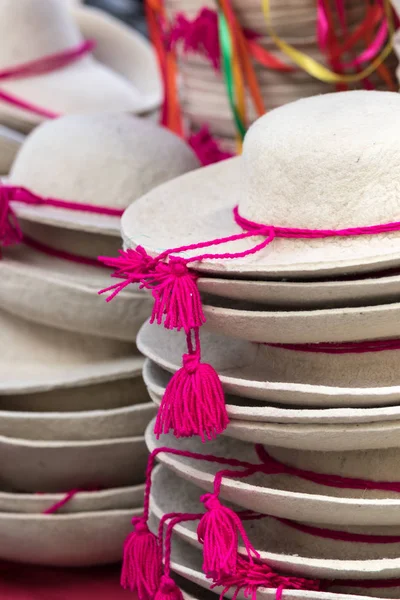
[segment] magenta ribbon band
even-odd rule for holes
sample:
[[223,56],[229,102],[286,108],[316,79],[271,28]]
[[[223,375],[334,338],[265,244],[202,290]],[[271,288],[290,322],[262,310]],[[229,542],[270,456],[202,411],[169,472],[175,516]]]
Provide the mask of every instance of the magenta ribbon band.
[[85,265],[99,267],[105,266],[97,260],[54,248],[23,234],[18,222],[15,212],[12,206],[13,202],[18,202],[29,205],[40,206],[49,206],[61,209],[102,215],[119,217],[124,213],[123,209],[79,203],[75,202],[52,198],[45,198],[35,194],[25,188],[6,185],[0,185],[0,248],[23,243],[35,250],[54,257]]
[[[59,70],[75,62],[92,51],[95,46],[95,40],[86,40],[74,48],[67,49],[41,58],[6,69],[0,71],[0,81],[9,81],[41,75]],[[35,105],[25,100],[19,98],[7,92],[0,90],[0,100],[21,109],[38,115],[47,118],[55,118],[60,115],[53,112]]]
[[369,340],[358,342],[344,342],[334,343],[336,342],[320,343],[290,344],[278,343],[266,343],[260,344],[268,347],[294,351],[298,352],[330,354],[357,354],[395,350],[400,350],[400,339],[389,339],[387,340]]

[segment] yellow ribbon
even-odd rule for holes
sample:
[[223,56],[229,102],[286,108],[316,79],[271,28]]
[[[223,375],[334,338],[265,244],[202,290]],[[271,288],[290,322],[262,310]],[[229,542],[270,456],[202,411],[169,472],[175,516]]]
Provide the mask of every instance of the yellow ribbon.
[[315,78],[327,83],[348,83],[360,81],[370,76],[389,55],[392,51],[392,38],[394,34],[394,24],[392,8],[390,0],[383,0],[384,8],[388,23],[389,40],[379,55],[373,60],[369,66],[359,73],[350,75],[337,74],[307,55],[287,43],[276,34],[271,25],[270,20],[270,0],[261,0],[264,16],[266,21],[267,31],[279,49],[283,52],[296,64],[305,71]]

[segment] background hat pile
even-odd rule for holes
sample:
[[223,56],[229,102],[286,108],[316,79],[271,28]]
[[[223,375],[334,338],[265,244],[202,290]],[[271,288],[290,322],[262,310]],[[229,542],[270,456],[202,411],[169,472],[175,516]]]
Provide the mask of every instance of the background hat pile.
[[[278,0],[225,1],[221,0],[165,0],[166,19],[159,16],[170,35],[170,48],[177,54],[177,66],[181,87],[182,113],[192,131],[197,132],[207,125],[215,138],[219,139],[223,148],[236,152],[235,138],[244,132],[238,124],[238,119],[247,126],[266,111],[300,98],[347,89],[373,89],[394,91],[397,87],[395,75],[397,60],[391,52],[375,72],[364,78],[358,76],[383,49],[385,23],[391,10],[390,3],[366,3],[361,0],[349,3],[333,3],[323,0],[317,4],[308,0],[285,2]],[[354,75],[353,80],[341,81],[339,75]],[[240,71],[243,60],[247,66]]]
[[[119,562],[132,517],[141,514],[147,453],[143,432],[155,412],[142,380],[143,359],[135,346],[136,333],[151,311],[150,298],[139,288],[126,290],[119,305],[108,306],[97,292],[110,284],[110,269],[98,263],[97,255],[115,253],[120,245],[119,218],[126,206],[153,187],[198,166],[197,159],[183,141],[152,122],[122,111],[135,108],[137,99],[146,111],[156,107],[160,100],[158,79],[151,81],[157,67],[148,42],[100,12],[77,7],[70,13],[64,0],[5,2],[0,3],[0,28],[13,39],[2,37],[2,67],[10,68],[82,42],[75,18],[87,33],[92,27],[104,65],[90,54],[70,66],[3,86],[25,100],[72,114],[52,119],[23,113],[5,103],[0,107],[1,121],[28,128],[43,120],[24,140],[9,136],[21,145],[14,162],[1,183],[0,270],[0,374],[0,560],[50,566],[83,566]],[[117,66],[122,56],[133,78],[117,75]],[[114,69],[104,66],[108,48]],[[139,89],[141,69],[148,70],[142,78],[147,87]],[[5,172],[12,153],[5,153]]]
[[[144,379],[154,403],[162,406],[161,416],[147,428],[146,439],[150,452],[162,448],[157,457],[163,464],[151,473],[151,527],[164,520],[164,561],[169,565],[169,535],[173,527],[172,570],[206,589],[216,581],[224,584],[213,588],[213,593],[251,591],[263,598],[298,598],[387,597],[400,597],[399,463],[399,284],[398,265],[400,261],[397,165],[399,154],[398,120],[400,97],[394,93],[356,91],[307,99],[281,107],[258,120],[246,135],[243,156],[192,172],[155,188],[128,208],[121,221],[124,243],[132,257],[138,245],[152,257],[160,256],[158,267],[184,295],[184,285],[176,283],[181,276],[192,277],[202,294],[202,306],[206,321],[200,328],[201,360],[190,339],[176,324],[187,316],[172,300],[165,298],[165,287],[152,286],[157,305],[164,301],[164,326],[146,323],[138,335],[138,347],[145,356]],[[236,533],[240,556],[251,559],[250,543],[263,570],[257,582],[240,579],[229,561],[224,580],[215,576],[219,559],[227,551],[232,511],[243,517],[243,528]],[[211,367],[215,370],[226,396],[227,427],[206,420],[220,409]],[[121,263],[118,275],[125,284],[133,272]],[[210,546],[215,552],[214,572],[208,571]],[[250,221],[262,227],[244,236]],[[228,469],[217,487],[215,474]],[[175,265],[180,265],[178,279],[172,281]],[[162,223],[150,217],[162,213]]]

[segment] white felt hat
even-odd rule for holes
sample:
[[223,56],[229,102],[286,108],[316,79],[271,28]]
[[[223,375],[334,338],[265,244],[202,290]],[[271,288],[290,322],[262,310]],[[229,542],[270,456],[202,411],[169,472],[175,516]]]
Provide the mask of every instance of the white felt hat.
[[55,388],[51,386],[36,392],[29,391],[16,393],[12,390],[0,396],[0,410],[4,412],[12,412],[21,411],[22,413],[53,412],[93,411],[102,410],[114,410],[132,405],[132,398],[144,397],[143,384],[140,365],[137,371],[130,371],[120,378],[93,383],[83,382],[77,385]]
[[140,509],[102,511],[59,515],[29,515],[10,513],[0,514],[0,559],[31,564],[65,567],[88,566],[118,562],[121,558],[123,541],[130,530],[132,516],[142,514]]
[[[225,391],[230,394],[268,402],[297,406],[346,407],[379,406],[398,404],[400,396],[400,383],[397,366],[400,350],[392,350],[360,353],[336,354],[298,351],[252,343],[203,331],[201,335],[203,361],[212,365],[217,372]],[[137,339],[138,348],[145,356],[167,371],[176,372],[181,366],[181,358],[185,351],[185,337],[182,332],[170,331],[148,322],[142,326]]]
[[0,449],[3,460],[0,466],[0,479],[5,488],[13,490],[31,492],[58,492],[62,490],[105,488],[136,484],[143,482],[147,458],[146,445],[142,436],[113,439],[82,441],[50,441],[17,439],[0,436]]
[[[103,490],[83,491],[74,494],[64,505],[57,508],[57,514],[93,512],[113,510],[121,510],[141,507],[143,502],[144,484],[117,488],[112,488]],[[66,498],[66,494],[61,493],[45,494],[39,493],[28,494],[8,492],[1,491],[0,494],[0,513],[42,514],[46,510],[59,503]]]
[[[322,425],[339,424],[345,427],[349,425],[374,424],[380,423],[388,425],[393,421],[397,422],[400,418],[400,405],[371,408],[366,407],[360,408],[314,408],[292,407],[284,405],[278,405],[265,402],[253,401],[243,397],[228,395],[226,399],[226,407],[230,421],[242,422],[246,421],[251,422],[275,424],[300,425],[318,424]],[[143,367],[143,377],[150,396],[156,405],[160,404],[171,377],[169,373],[147,358]]]
[[31,323],[0,310],[0,338],[2,350],[0,365],[1,372],[0,385],[0,395],[23,394],[61,389],[112,381],[124,380],[140,373],[143,361],[136,353],[134,345],[116,341],[106,340],[80,334],[73,334]]
[[[211,592],[205,591],[210,589],[211,583],[206,577],[202,570],[202,553],[193,545],[188,543],[178,535],[174,535],[172,539],[172,559],[171,566],[174,572],[179,578],[178,583],[183,592],[185,597],[207,600],[213,600],[223,592],[223,587],[213,587]],[[283,597],[288,600],[371,600],[371,596],[375,599],[393,596],[397,598],[400,592],[399,587],[390,589],[380,588],[357,588],[348,586],[346,590],[341,589],[341,593],[323,591],[285,590]],[[270,588],[257,588],[257,597],[261,600],[276,600],[276,589]],[[231,599],[235,591],[234,587],[223,595]],[[240,600],[246,600],[245,592],[241,591],[236,597]],[[152,519],[152,525],[157,526],[157,519],[153,514]],[[337,586],[332,585],[330,589],[337,590]],[[190,595],[185,591],[190,589]]]
[[[398,525],[400,512],[400,499],[398,493],[385,491],[345,489],[318,485],[295,476],[281,475],[256,474],[248,478],[239,480],[224,478],[221,487],[221,497],[248,509],[277,517],[324,525],[341,526],[383,526]],[[160,447],[176,448],[182,450],[232,458],[259,464],[260,462],[253,445],[223,436],[204,445],[196,438],[178,440],[171,435],[164,435],[157,441],[153,432],[154,422],[151,422],[146,432],[146,442],[150,451]],[[357,466],[349,476],[373,480],[398,481],[398,450],[389,451],[353,452],[354,458],[358,460]],[[182,477],[194,483],[202,489],[212,492],[215,473],[223,468],[214,463],[163,453],[159,453],[158,459]],[[271,455],[278,456],[278,448],[268,448]],[[320,453],[322,457],[335,453]],[[363,464],[363,473],[358,467]],[[293,456],[299,451],[292,451]]]
[[24,135],[7,127],[5,127],[0,125],[0,175],[6,175],[9,171],[15,157],[24,139]]
[[132,406],[106,410],[102,409],[89,411],[65,412],[36,412],[6,411],[0,410],[0,435],[15,438],[22,438],[26,440],[47,440],[84,441],[100,439],[116,439],[142,435],[149,421],[155,415],[155,407],[151,402],[141,403],[139,398],[132,398]]
[[[0,12],[2,51],[0,70],[7,69],[55,54],[65,50],[75,49],[85,38],[99,41],[93,56],[86,56],[65,67],[47,74],[3,81],[1,86],[4,91],[24,101],[56,114],[62,114],[107,111],[127,111],[133,113],[142,113],[156,109],[161,103],[162,94],[155,56],[149,43],[138,33],[101,11],[81,6],[70,6],[63,0],[19,0],[17,8],[13,0],[2,1]],[[11,124],[21,129],[28,130],[42,121],[43,117],[15,107],[10,103],[0,102],[0,120],[6,124]]]
[[[199,166],[198,161],[190,148],[174,134],[150,122],[125,114],[98,114],[94,115],[72,115],[44,123],[26,139],[13,166],[7,183],[14,186],[22,186],[42,197],[123,210],[131,203],[154,187]],[[83,231],[120,237],[120,217],[42,205],[35,206],[18,203],[12,203],[18,216],[26,220]]]
[[[394,93],[354,91],[340,94],[329,94],[305,99],[283,106],[264,115],[248,131],[241,157],[213,165],[160,186],[144,196],[126,211],[121,222],[126,248],[142,244],[149,253],[157,254],[163,250],[238,234],[243,231],[234,221],[232,209],[238,204],[241,216],[261,224],[275,227],[333,230],[374,226],[398,221],[397,200],[399,186],[395,175],[400,151],[397,114],[400,108],[400,96]],[[199,263],[191,263],[192,267],[206,273],[258,277],[316,277],[336,273],[356,273],[388,268],[400,264],[400,234],[395,233],[316,239],[277,238],[261,251],[235,259],[205,259]],[[207,252],[243,252],[254,248],[256,240],[247,238],[206,249]],[[162,224],[148,218],[153,213],[163,214]],[[200,250],[194,250],[184,256],[197,256]],[[260,243],[266,238],[259,236],[256,241]],[[334,113],[335,119],[325,117]]]
[[[259,553],[262,561],[279,570],[314,579],[378,579],[399,578],[400,572],[399,543],[385,544],[345,542],[338,540],[331,540],[321,537],[300,532],[276,519],[267,517],[262,519],[243,520],[243,525],[250,541]],[[200,497],[202,493],[196,486],[171,473],[168,469],[162,468],[153,474],[151,505],[153,514],[159,519],[165,514],[176,513],[185,513],[194,514],[203,512]],[[187,541],[201,548],[196,532],[198,521],[188,521],[177,525],[173,530]],[[371,535],[396,535],[396,528],[377,528],[372,526],[368,528]],[[340,531],[351,531],[352,527],[331,527]],[[246,554],[243,544],[239,540],[239,553]],[[353,528],[355,532],[366,533],[367,528]],[[240,511],[240,506],[230,505],[236,511]]]
[[377,273],[355,279],[330,279],[314,281],[289,281],[285,279],[274,281],[248,280],[203,276],[198,279],[198,286],[201,292],[221,297],[226,299],[246,301],[259,304],[260,308],[301,310],[302,309],[329,309],[339,307],[368,306],[397,301],[400,294],[400,276],[389,271],[384,274]]

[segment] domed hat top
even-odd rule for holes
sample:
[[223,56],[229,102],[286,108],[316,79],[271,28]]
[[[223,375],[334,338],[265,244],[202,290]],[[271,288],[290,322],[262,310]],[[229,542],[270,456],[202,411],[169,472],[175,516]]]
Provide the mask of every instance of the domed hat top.
[[223,432],[229,423],[221,381],[212,365],[202,363],[199,330],[206,320],[198,287],[198,271],[251,276],[319,276],[323,274],[364,271],[400,264],[400,215],[398,197],[397,165],[400,154],[400,98],[397,94],[374,92],[350,92],[310,98],[277,109],[259,119],[248,131],[242,157],[219,163],[159,186],[130,206],[122,218],[122,233],[126,249],[117,258],[104,260],[105,264],[115,267],[114,277],[120,281],[101,291],[110,292],[109,301],[132,282],[152,290],[154,305],[151,320],[168,329],[185,332],[187,351],[183,356],[183,367],[176,372],[166,389],[155,425],[157,436],[172,430],[178,438],[196,435],[210,439]]
[[[308,98],[281,107],[260,118],[247,133],[242,157],[223,162],[185,176],[160,187],[147,194],[127,210],[122,221],[123,238],[127,247],[143,246],[151,254],[157,254],[162,250],[202,243],[202,252],[197,249],[180,252],[180,256],[203,257],[189,265],[198,271],[253,276],[318,276],[331,273],[359,272],[396,265],[400,262],[399,204],[400,182],[397,168],[400,155],[400,96],[393,93],[356,91]],[[152,212],[163,214],[162,222],[148,219],[150,205]],[[219,239],[218,245],[205,242]],[[396,223],[389,228],[381,226]]]
[[[36,201],[22,198],[23,202],[12,203],[18,217],[31,221],[119,237],[119,223],[122,212],[133,201],[159,184],[198,166],[198,162],[191,150],[183,141],[168,131],[150,122],[125,114],[104,114],[72,115],[44,123],[30,134],[21,149],[14,163],[7,185],[11,187],[11,199],[20,199],[20,195],[12,190],[21,187],[40,198]],[[49,198],[61,201],[66,205],[51,206],[45,201]]]
[[[139,34],[132,32],[130,37],[135,39],[135,44],[127,43],[124,25],[119,29],[111,18],[102,18],[101,13],[63,0],[20,0],[17,4],[12,0],[4,0],[0,6],[0,37],[2,41],[2,54],[0,60],[0,79],[1,83],[0,104],[1,119],[7,124],[14,124],[26,129],[49,117],[77,112],[124,111],[139,113],[156,108],[155,97],[160,101],[160,85],[155,72],[155,58],[150,47]],[[102,59],[104,54],[103,46],[108,48],[107,55],[113,53],[108,42],[113,39],[117,47],[114,54],[118,55],[122,46],[125,53],[130,53],[130,62],[143,63],[141,68],[148,69],[149,77],[154,80],[153,90],[141,89],[135,85],[135,79],[139,82],[141,78],[133,77],[127,72],[125,77],[113,67],[104,66],[107,60],[98,61],[91,55],[94,39],[85,44],[80,27],[81,19],[83,34],[95,38],[98,30],[102,48],[100,52]],[[36,61],[42,61],[39,69]],[[117,40],[122,33],[122,41]]]

